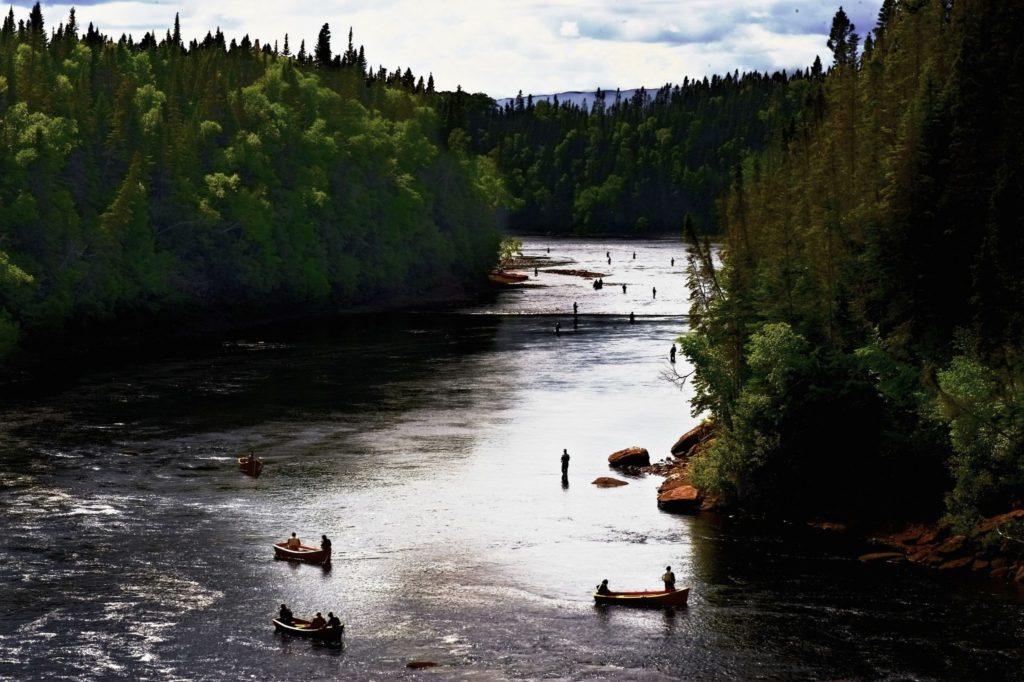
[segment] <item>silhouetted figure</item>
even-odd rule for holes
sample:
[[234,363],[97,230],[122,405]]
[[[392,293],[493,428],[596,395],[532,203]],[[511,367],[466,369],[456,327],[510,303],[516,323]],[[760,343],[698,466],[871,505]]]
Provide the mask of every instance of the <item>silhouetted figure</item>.
[[549,255],[550,251],[550,247],[547,247],[547,252]]
[[611,263],[611,260],[610,255],[607,260],[607,262],[610,266]]
[[672,258],[671,261],[671,266],[675,267],[674,266],[674,260],[676,259]]
[[538,277],[539,275],[539,269],[535,267],[535,277]]
[[673,344],[670,350],[670,362],[675,364],[676,360],[676,352],[677,354],[676,346]]
[[608,581],[609,580],[605,579],[597,586],[596,590],[597,594],[606,595],[610,594],[611,592],[608,586]]
[[315,616],[310,623],[309,629],[318,629],[326,627],[327,622],[322,615],[321,612],[316,612]]
[[622,291],[624,294],[627,293],[627,286],[626,284],[622,284]]
[[341,622],[339,618],[333,614],[334,613],[329,611],[327,621],[327,627],[341,627]]
[[635,322],[635,316],[633,312],[631,311],[629,315],[629,321],[631,324]]
[[606,257],[610,259],[610,251],[606,251]]
[[293,614],[291,610],[285,604],[281,604],[280,606],[278,618],[283,624],[291,625],[293,621]]
[[573,302],[573,314],[575,318],[578,314],[578,306],[577,302]]
[[634,251],[632,256],[634,260],[635,258],[636,260],[636,252]]
[[656,287],[652,287],[652,298],[655,298],[656,300],[657,291]]
[[560,323],[556,321],[555,325],[555,329],[554,330],[556,335],[560,335]]
[[332,545],[331,540],[323,533],[321,543],[321,549],[330,552]]
[[673,591],[675,588],[675,575],[672,571],[670,566],[666,566],[666,572],[663,574],[662,579],[664,583],[666,591]]
[[567,449],[563,449],[563,453],[561,456],[561,468],[563,475],[567,474],[570,459],[570,455],[568,454]]

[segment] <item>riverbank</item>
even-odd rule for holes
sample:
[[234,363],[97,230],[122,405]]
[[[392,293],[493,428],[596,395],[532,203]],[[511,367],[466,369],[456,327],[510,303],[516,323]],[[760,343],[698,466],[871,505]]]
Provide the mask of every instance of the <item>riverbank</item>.
[[[1008,529],[1024,526],[1024,507],[983,519],[969,534],[958,533],[946,522],[895,524],[887,530],[850,530],[849,525],[835,521],[814,521],[806,524],[823,531],[849,533],[867,548],[873,547],[875,551],[865,552],[856,557],[863,562],[909,563],[945,572],[986,576],[996,583],[1016,586],[1024,591],[1024,540],[1016,539]],[[692,485],[689,475],[691,462],[714,442],[714,425],[706,420],[682,436],[672,448],[672,458],[644,468],[646,472],[665,477],[658,489],[657,505],[666,511],[684,513],[714,510],[738,512],[721,501],[705,494]]]

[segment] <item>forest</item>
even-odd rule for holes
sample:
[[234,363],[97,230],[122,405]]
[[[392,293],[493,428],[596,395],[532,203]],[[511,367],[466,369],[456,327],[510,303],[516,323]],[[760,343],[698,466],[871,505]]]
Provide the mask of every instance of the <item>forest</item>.
[[414,79],[410,71],[368,70],[363,47],[333,51],[329,24],[324,24],[313,50],[250,40],[227,42],[219,29],[201,41],[182,42],[178,19],[164,37],[108,37],[90,24],[83,32],[73,11],[55,28],[47,28],[38,2],[26,18],[17,18],[12,7],[0,27],[0,361],[23,349],[50,346],[132,321],[143,327],[153,321],[257,318],[278,311],[332,311],[356,304],[478,286],[495,260],[499,239],[497,212],[502,183],[490,159],[472,154],[455,128],[447,98],[433,92],[433,80]]
[[667,85],[651,93],[640,87],[631,97],[599,90],[587,105],[524,98],[521,93],[504,107],[468,106],[466,118],[475,151],[491,158],[505,179],[509,198],[508,223],[513,233],[652,235],[679,234],[683,216],[689,213],[702,232],[716,230],[716,199],[729,186],[731,171],[750,150],[762,150],[774,136],[786,134],[785,124],[802,110],[806,81],[822,76],[820,60],[810,68],[793,73],[736,73]]
[[870,519],[945,517],[962,532],[973,528],[980,517],[1005,512],[1024,503],[1024,147],[1024,48],[1020,40],[1024,5],[993,0],[885,0],[874,28],[862,39],[843,11],[836,13],[828,43],[835,60],[824,77],[791,84],[805,104],[765,150],[745,157],[717,211],[725,237],[720,268],[710,243],[689,229],[693,331],[683,339],[683,352],[694,365],[695,412],[712,416],[719,437],[692,466],[696,484],[742,507],[788,515]]

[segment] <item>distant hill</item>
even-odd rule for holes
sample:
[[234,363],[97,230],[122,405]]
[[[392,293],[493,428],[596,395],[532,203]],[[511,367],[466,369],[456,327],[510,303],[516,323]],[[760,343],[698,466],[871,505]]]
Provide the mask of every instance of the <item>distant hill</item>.
[[[533,102],[550,101],[557,96],[559,103],[570,102],[575,105],[582,106],[585,101],[589,108],[594,102],[596,91],[568,91],[553,94],[533,95]],[[604,90],[606,104],[613,104],[616,94],[616,90]],[[620,91],[622,99],[631,98],[640,88],[634,88]],[[514,101],[514,97],[496,99],[497,106],[503,108],[506,104]],[[652,91],[647,89],[648,97]],[[524,94],[524,100],[528,96]]]

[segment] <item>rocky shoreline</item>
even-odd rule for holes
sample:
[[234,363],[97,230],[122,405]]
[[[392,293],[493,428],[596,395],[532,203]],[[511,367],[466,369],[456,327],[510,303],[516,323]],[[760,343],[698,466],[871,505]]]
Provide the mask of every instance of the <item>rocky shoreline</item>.
[[[968,534],[957,534],[947,523],[907,524],[889,532],[860,535],[866,546],[875,545],[880,550],[863,554],[856,558],[863,562],[878,563],[909,563],[945,572],[984,576],[994,581],[1024,589],[1024,540],[1013,538],[1002,532],[1004,525],[1024,522],[1024,507],[984,519]],[[631,475],[654,474],[665,478],[658,490],[657,505],[666,512],[692,514],[725,507],[721,501],[704,493],[693,486],[688,473],[690,462],[715,441],[714,424],[706,420],[681,436],[671,449],[671,456],[651,465],[647,449],[633,447],[609,455],[609,465]],[[834,532],[850,532],[846,524],[830,521],[807,524],[818,529]]]

